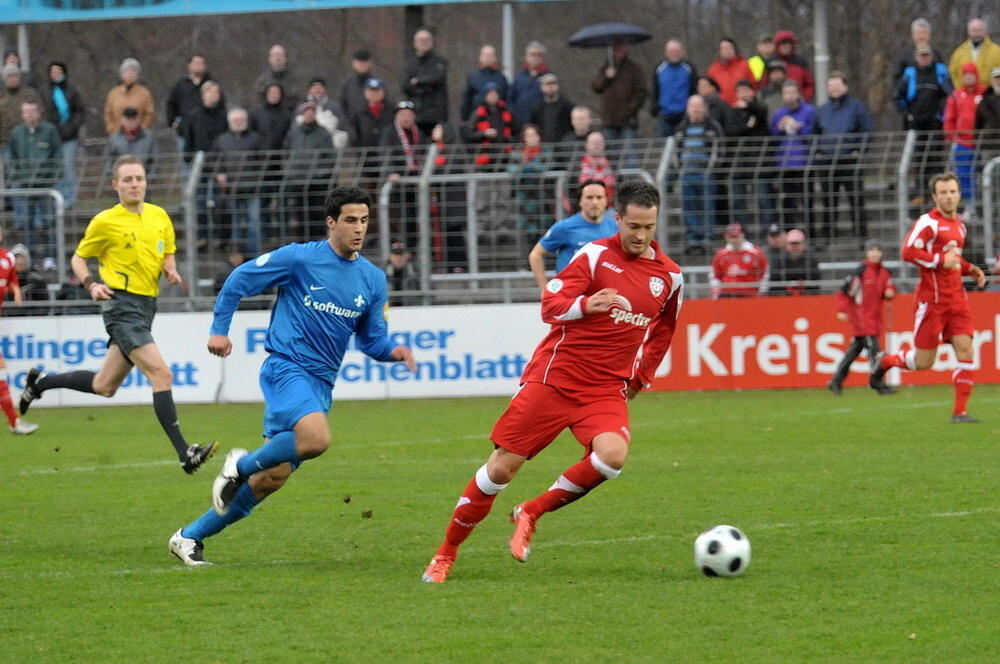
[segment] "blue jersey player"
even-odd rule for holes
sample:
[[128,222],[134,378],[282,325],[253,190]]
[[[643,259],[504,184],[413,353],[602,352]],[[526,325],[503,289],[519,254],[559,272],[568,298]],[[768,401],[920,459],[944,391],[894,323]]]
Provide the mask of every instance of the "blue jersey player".
[[226,358],[233,349],[227,333],[241,298],[257,295],[275,286],[279,289],[264,344],[269,355],[261,367],[260,382],[265,402],[264,445],[252,451],[231,449],[212,488],[212,509],[174,534],[169,541],[169,551],[189,566],[204,565],[203,540],[246,516],[262,500],[282,487],[301,462],[321,455],[331,443],[327,418],[334,382],[350,338],[356,334],[359,349],[378,361],[403,361],[412,370],[417,369],[409,347],[391,345],[385,321],[387,294],[385,273],[359,255],[369,222],[369,195],[357,188],[336,188],[326,200],[328,238],[324,241],[287,245],[240,266],[228,277],[216,301],[208,348],[211,353]]
[[555,273],[559,272],[567,265],[578,250],[588,243],[614,235],[618,230],[615,214],[608,212],[608,199],[606,185],[602,180],[588,179],[579,184],[578,193],[579,212],[552,225],[531,251],[529,255],[529,265],[535,277],[536,283],[543,292],[549,280],[545,271],[545,257],[555,253],[556,259]]

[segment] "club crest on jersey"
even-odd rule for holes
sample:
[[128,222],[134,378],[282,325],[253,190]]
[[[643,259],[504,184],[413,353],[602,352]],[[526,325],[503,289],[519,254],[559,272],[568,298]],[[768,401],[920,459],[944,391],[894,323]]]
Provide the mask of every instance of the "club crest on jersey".
[[551,293],[558,293],[562,289],[563,285],[563,280],[556,278],[554,278],[548,282],[545,289]]
[[654,276],[649,278],[649,287],[651,292],[654,297],[659,297],[663,292],[665,288],[665,283],[663,279],[656,276]]

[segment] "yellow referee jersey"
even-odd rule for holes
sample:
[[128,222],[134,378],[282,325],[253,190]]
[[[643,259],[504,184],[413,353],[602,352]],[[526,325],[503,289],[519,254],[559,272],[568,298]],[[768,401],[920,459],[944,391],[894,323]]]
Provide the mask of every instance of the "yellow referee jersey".
[[136,294],[155,297],[159,292],[159,281],[165,255],[176,253],[175,234],[171,219],[163,208],[144,202],[141,213],[131,212],[120,204],[99,213],[91,220],[76,250],[77,254],[84,258],[97,258],[99,263],[99,273],[103,282],[112,289],[123,290]]

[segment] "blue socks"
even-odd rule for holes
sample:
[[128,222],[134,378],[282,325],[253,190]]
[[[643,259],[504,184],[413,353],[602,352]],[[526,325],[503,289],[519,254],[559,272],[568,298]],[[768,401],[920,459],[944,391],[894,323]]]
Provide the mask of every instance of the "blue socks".
[[277,434],[262,446],[249,453],[238,461],[237,468],[241,477],[248,478],[253,474],[279,465],[286,462],[294,465],[299,461],[296,450],[295,434],[291,431],[284,431]]
[[182,529],[181,534],[184,537],[202,541],[206,538],[216,534],[231,524],[249,515],[253,509],[260,501],[254,494],[248,483],[244,483],[238,490],[230,504],[228,512],[224,516],[220,516],[211,508],[194,522]]

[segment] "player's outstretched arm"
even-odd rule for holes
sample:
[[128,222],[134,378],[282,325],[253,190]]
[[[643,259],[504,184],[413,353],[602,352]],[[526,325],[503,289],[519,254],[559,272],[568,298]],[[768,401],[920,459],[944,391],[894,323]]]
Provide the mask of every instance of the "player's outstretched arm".
[[359,320],[355,333],[359,349],[367,355],[378,361],[404,361],[411,370],[416,370],[416,365],[409,348],[402,346],[394,346],[389,337],[387,322],[387,280],[384,273],[380,273],[378,282],[374,284],[372,295],[372,301],[368,309]]
[[[588,245],[578,253],[558,275],[546,284],[542,299],[542,317],[544,322],[551,324],[566,323],[583,318],[585,314],[599,311],[596,309],[588,310],[588,299],[587,294],[591,287],[593,276],[593,264],[597,261],[596,254],[592,256],[587,250],[594,245]],[[597,304],[603,306],[603,299],[599,299]],[[611,304],[609,300],[604,310]]]
[[392,358],[399,361],[403,362],[411,372],[417,372],[417,366],[411,350],[409,347],[400,345],[395,347],[392,351]]
[[210,335],[207,345],[208,351],[212,354],[221,357],[226,357],[230,355],[232,351],[232,343],[228,336],[224,335]]
[[531,250],[528,258],[529,266],[540,290],[544,291],[547,281],[545,273],[545,257],[551,254],[547,251],[539,241]]

